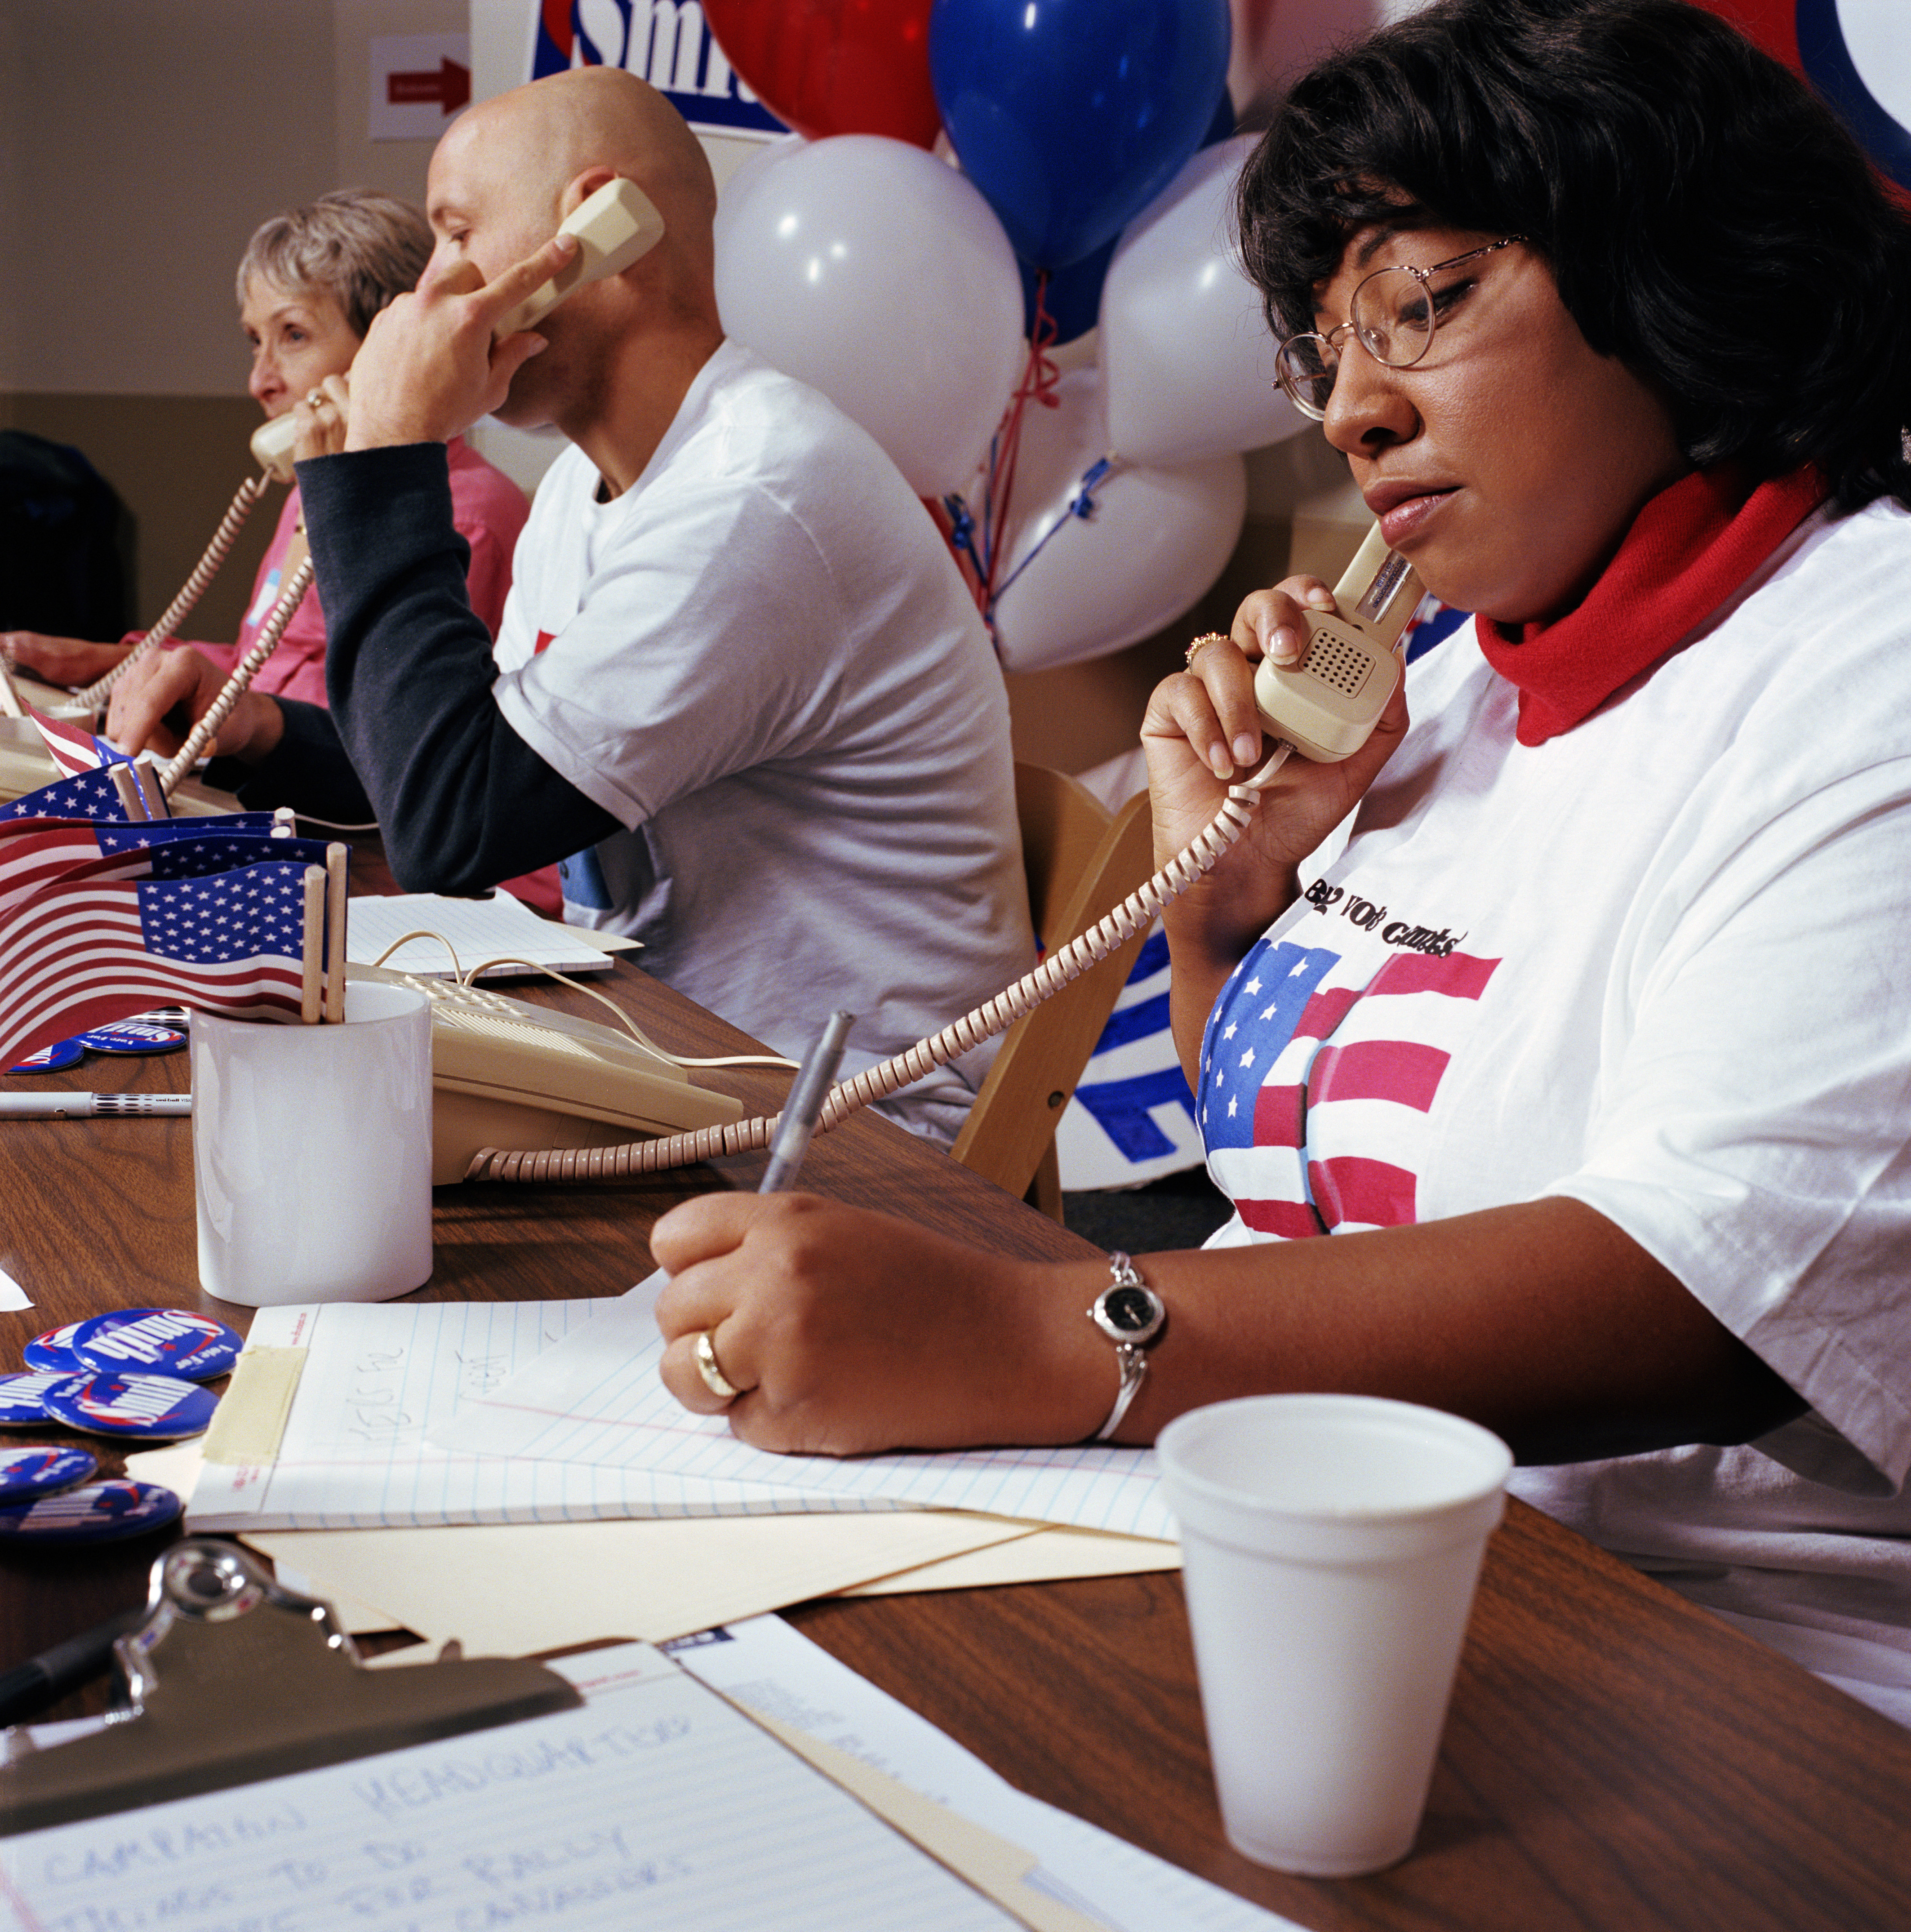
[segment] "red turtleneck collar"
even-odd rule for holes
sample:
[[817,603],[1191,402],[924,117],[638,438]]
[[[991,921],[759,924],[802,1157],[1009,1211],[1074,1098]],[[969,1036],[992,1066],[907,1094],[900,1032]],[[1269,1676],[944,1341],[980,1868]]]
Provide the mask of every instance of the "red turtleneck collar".
[[1518,742],[1534,747],[1580,723],[1618,689],[1660,658],[1721,606],[1829,494],[1826,478],[1810,464],[1748,490],[1731,465],[1687,474],[1648,501],[1639,512],[1612,560],[1581,604],[1553,622],[1508,626],[1481,616],[1477,623],[1482,650],[1491,667],[1519,688]]

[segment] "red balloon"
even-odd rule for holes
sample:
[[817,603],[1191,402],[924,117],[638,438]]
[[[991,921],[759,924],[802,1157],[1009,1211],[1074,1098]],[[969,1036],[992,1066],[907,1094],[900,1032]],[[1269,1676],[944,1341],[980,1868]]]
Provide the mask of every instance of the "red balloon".
[[881,134],[928,148],[941,128],[928,64],[928,26],[931,0],[704,0],[708,26],[732,66],[773,114],[810,140],[853,133]]

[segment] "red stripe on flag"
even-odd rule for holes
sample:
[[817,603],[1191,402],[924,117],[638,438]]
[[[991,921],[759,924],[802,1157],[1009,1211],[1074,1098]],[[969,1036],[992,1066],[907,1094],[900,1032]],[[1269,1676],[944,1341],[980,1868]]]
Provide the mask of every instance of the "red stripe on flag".
[[76,776],[99,768],[102,762],[92,734],[66,721],[50,718],[28,706],[28,715],[42,736],[49,754],[64,776]]
[[1419,1042],[1369,1041],[1322,1048],[1308,1072],[1308,1094],[1313,1104],[1370,1099],[1395,1102],[1425,1112],[1430,1110],[1450,1056],[1445,1052]]
[[1429,992],[1455,998],[1478,1000],[1500,962],[1456,952],[1442,958],[1406,951],[1390,957],[1366,989],[1370,995],[1400,995]]
[[1298,1085],[1264,1087],[1256,1094],[1252,1136],[1256,1145],[1297,1148],[1302,1145],[1304,1119],[1303,1089]]
[[1338,1156],[1308,1163],[1310,1183],[1317,1211],[1328,1229],[1347,1223],[1388,1226],[1411,1225],[1416,1222],[1416,1178],[1412,1173],[1387,1162],[1362,1156]]
[[1361,994],[1361,989],[1352,988],[1334,988],[1316,992],[1309,1000],[1294,1029],[1294,1038],[1324,1039],[1330,1036]]
[[1323,1235],[1328,1232],[1308,1203],[1285,1201],[1262,1201],[1241,1199],[1234,1204],[1245,1226],[1256,1232],[1271,1234],[1285,1239],[1305,1239]]

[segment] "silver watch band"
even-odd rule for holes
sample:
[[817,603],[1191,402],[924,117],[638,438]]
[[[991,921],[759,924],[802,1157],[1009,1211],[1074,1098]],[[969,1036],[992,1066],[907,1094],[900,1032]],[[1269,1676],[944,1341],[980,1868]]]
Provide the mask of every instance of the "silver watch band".
[[[1112,1406],[1103,1424],[1090,1439],[1098,1442],[1108,1440],[1121,1423],[1145,1379],[1148,1367],[1146,1342],[1153,1339],[1153,1330],[1142,1341],[1114,1340],[1120,1376],[1120,1385]],[[1118,1250],[1111,1250],[1108,1257],[1112,1287],[1147,1289],[1147,1283],[1134,1268],[1130,1255]],[[1159,1298],[1154,1298],[1159,1312]]]
[[1120,1384],[1114,1404],[1105,1422],[1091,1439],[1102,1442],[1111,1438],[1120,1424],[1144,1380],[1148,1365],[1145,1351],[1130,1342],[1118,1343],[1116,1351],[1121,1374]]

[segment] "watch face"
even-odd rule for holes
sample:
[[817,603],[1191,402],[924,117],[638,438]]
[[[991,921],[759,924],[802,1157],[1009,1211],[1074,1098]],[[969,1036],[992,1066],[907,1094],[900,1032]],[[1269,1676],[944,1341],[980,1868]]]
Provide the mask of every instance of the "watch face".
[[1102,1292],[1094,1312],[1099,1324],[1110,1335],[1126,1340],[1147,1340],[1158,1332],[1166,1318],[1166,1307],[1155,1292],[1143,1286],[1121,1284],[1113,1286]]

